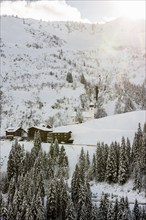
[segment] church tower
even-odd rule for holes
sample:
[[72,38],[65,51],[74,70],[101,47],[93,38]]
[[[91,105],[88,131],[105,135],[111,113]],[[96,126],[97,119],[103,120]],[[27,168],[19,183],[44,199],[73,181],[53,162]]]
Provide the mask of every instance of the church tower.
[[89,113],[91,117],[91,119],[94,119],[94,104],[92,103],[90,103],[89,108]]

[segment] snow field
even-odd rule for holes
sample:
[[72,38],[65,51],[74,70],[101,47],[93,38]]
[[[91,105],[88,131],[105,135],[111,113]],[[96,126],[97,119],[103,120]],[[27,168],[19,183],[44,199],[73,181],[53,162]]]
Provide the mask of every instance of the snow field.
[[[127,196],[131,206],[133,206],[133,204],[136,198],[140,203],[146,203],[146,198],[144,192],[140,192],[140,193],[136,190],[135,192],[133,189],[133,183],[130,179],[127,183],[122,186],[121,186],[117,184],[109,184],[104,182],[100,183],[95,183],[93,180],[91,183],[91,189],[93,197],[92,198],[94,202],[98,203],[100,198],[101,197],[103,192],[109,194],[109,199],[113,201],[115,201],[116,196],[119,200],[122,196],[126,197]],[[96,146],[76,145],[64,145],[66,153],[68,157],[69,163],[69,173],[70,177],[68,181],[68,184],[70,188],[72,174],[73,174],[75,166],[78,161],[78,160],[82,146],[84,148],[84,152],[89,152],[90,158],[92,161],[93,152],[94,154],[96,150]],[[1,168],[1,172],[5,172],[6,171],[8,156],[11,149],[12,143],[12,141],[2,141],[0,142],[1,152],[1,156],[3,164]],[[20,142],[21,145],[24,145],[25,150],[30,151],[33,146],[33,142]],[[48,143],[42,143],[42,149],[48,153],[49,149],[50,144]],[[112,200],[112,196],[113,194],[113,198]]]

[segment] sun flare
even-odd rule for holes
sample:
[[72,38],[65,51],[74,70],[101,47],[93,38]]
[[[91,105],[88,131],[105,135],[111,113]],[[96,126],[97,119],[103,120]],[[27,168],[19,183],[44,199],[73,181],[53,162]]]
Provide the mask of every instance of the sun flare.
[[119,15],[120,16],[127,17],[131,19],[145,19],[146,15],[146,2],[142,0],[143,1],[121,1],[117,2],[117,8]]

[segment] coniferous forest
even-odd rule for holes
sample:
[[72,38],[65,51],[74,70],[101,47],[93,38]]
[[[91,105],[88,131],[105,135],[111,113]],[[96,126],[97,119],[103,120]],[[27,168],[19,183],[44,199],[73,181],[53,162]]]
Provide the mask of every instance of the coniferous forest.
[[[130,143],[129,139],[122,138],[121,143],[112,142],[110,146],[103,143],[97,143],[96,151],[91,161],[89,151],[85,152],[83,148],[82,149],[72,177],[69,174],[69,161],[64,146],[59,146],[58,141],[50,144],[49,152],[42,151],[41,141],[39,133],[35,133],[34,142],[33,146],[30,152],[25,151],[23,146],[19,145],[17,139],[12,145],[7,164],[7,171],[6,175],[2,176],[0,200],[0,219],[4,220],[146,220],[146,205],[140,205],[136,199],[134,204],[131,208],[127,197],[122,197],[113,201],[110,201],[108,194],[104,194],[99,198],[97,198],[97,202],[93,201],[90,185],[91,181],[98,182],[106,182],[110,184],[117,183],[121,185],[125,184],[129,179],[133,179],[133,190],[144,191],[146,196],[146,123],[142,129],[140,124],[139,124],[132,143]],[[71,178],[71,183],[71,184],[67,181]]]

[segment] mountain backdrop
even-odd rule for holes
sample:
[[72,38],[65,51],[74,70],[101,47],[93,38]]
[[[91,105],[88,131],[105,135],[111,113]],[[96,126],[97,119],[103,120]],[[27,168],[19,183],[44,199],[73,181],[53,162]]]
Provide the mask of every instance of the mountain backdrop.
[[70,124],[70,117],[73,111],[80,109],[88,110],[88,106],[91,101],[95,104],[95,117],[99,118],[107,115],[111,115],[126,112],[146,109],[146,89],[145,66],[146,53],[145,50],[145,23],[141,20],[137,21],[129,20],[122,18],[103,24],[91,24],[72,22],[50,22],[38,21],[30,19],[22,19],[17,17],[1,16],[1,36],[0,40],[1,50],[1,116],[2,121],[1,128],[2,134],[7,127],[20,125],[26,127],[33,125],[37,125],[41,123],[48,124],[55,126]]

